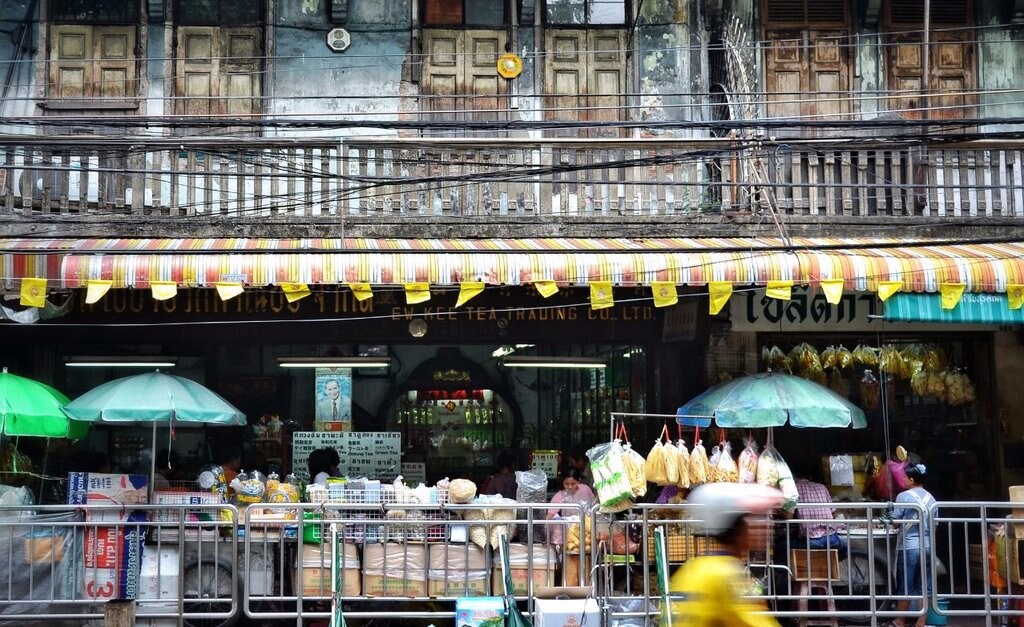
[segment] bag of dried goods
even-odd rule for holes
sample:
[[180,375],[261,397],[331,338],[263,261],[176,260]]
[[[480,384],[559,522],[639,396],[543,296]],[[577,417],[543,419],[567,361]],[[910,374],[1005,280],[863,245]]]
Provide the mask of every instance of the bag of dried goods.
[[758,455],[757,451],[758,447],[754,438],[750,437],[745,442],[745,448],[740,452],[738,465],[739,477],[739,483],[755,483],[757,479]]
[[849,385],[845,377],[841,373],[840,369],[836,368],[829,375],[828,387],[833,391],[844,398],[848,398],[849,394]]
[[926,391],[927,394],[941,400],[946,399],[946,382],[944,373],[936,372],[930,372],[928,377]]
[[678,485],[679,479],[679,449],[669,440],[663,445],[663,452],[665,460],[666,470],[666,476],[667,482],[663,485]]
[[645,461],[642,455],[633,449],[630,443],[626,442],[623,446],[623,462],[631,488],[631,491],[634,498],[639,498],[645,496],[647,489],[647,484],[644,474],[644,469]]
[[879,409],[881,396],[880,385],[877,379],[870,370],[865,370],[859,385],[860,398],[862,406],[866,409],[871,410]]
[[827,385],[828,379],[823,369],[818,365],[812,365],[811,367],[804,369],[799,372],[799,376],[819,384],[822,385]]
[[711,483],[715,483],[720,481],[718,469],[718,465],[721,454],[721,445],[717,445],[712,447],[708,462],[708,466],[707,481]]
[[789,360],[783,351],[777,346],[772,346],[768,351],[767,359],[764,360],[766,368],[777,371],[784,372],[791,372],[791,365]]
[[854,363],[854,359],[851,351],[842,345],[840,345],[836,350],[836,360],[839,368],[848,369],[853,367]]
[[667,476],[665,448],[660,437],[658,438],[650,450],[644,464],[643,470],[646,481],[660,485],[668,485],[669,483]]
[[802,342],[795,347],[790,353],[789,360],[791,367],[795,370],[807,371],[813,368],[820,370],[822,366],[819,356],[814,348],[806,342]]
[[837,367],[837,360],[836,347],[830,345],[821,352],[820,357],[821,365],[823,369],[829,369]]
[[720,445],[720,455],[717,465],[718,473],[718,481],[722,482],[735,483],[739,483],[739,470],[735,460],[732,456],[730,443],[727,440]]
[[876,348],[860,344],[853,350],[852,354],[854,365],[861,367],[872,368],[878,367],[878,353]]
[[788,465],[776,450],[779,476],[779,482],[778,487],[783,493],[786,499],[786,505],[783,507],[792,512],[793,506],[798,502],[799,496],[794,477],[791,470]]
[[767,445],[759,455],[756,473],[756,483],[770,487],[778,487],[780,477],[779,470],[779,464],[781,458],[773,446]]
[[700,440],[697,440],[689,456],[689,475],[690,485],[694,486],[708,482],[709,470],[709,462],[706,451]]
[[914,394],[918,396],[925,396],[927,393],[929,373],[928,371],[922,369],[914,373],[911,379],[911,388]]
[[462,504],[471,503],[477,492],[477,486],[473,481],[462,479],[454,479],[449,484],[449,501],[454,504]]
[[945,352],[941,347],[931,344],[925,352],[923,360],[923,368],[930,371],[938,371],[945,370],[949,365],[949,361]]
[[616,440],[611,442],[596,445],[587,451],[587,455],[590,460],[594,481],[594,487],[600,504],[603,509],[614,509],[619,510],[628,508],[631,504],[632,494],[631,485],[623,461],[623,448],[620,442]]
[[677,462],[678,466],[678,473],[679,477],[677,482],[677,486],[684,489],[688,489],[691,485],[690,474],[690,454],[683,439],[679,439],[676,444],[676,448],[678,452]]

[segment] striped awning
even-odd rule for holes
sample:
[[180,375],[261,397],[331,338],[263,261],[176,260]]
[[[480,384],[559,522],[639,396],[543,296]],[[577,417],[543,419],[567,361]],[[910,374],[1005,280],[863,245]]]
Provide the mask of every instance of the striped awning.
[[202,287],[228,281],[257,286],[285,283],[398,285],[418,281],[442,286],[477,280],[494,285],[522,285],[544,280],[581,285],[600,280],[628,286],[668,280],[679,285],[703,286],[710,281],[726,281],[739,285],[763,285],[771,281],[791,281],[796,285],[815,285],[819,280],[844,278],[847,291],[874,291],[880,281],[900,281],[904,292],[936,292],[942,283],[964,283],[968,292],[1004,292],[1007,285],[1024,284],[1024,242],[977,243],[907,242],[891,239],[795,238],[787,244],[775,238],[661,238],[643,239],[611,238],[481,239],[343,239],[0,239],[0,275],[9,283],[25,277],[49,278],[51,287],[79,288],[91,280],[112,280],[115,287],[147,288],[152,281],[173,281],[183,287]]

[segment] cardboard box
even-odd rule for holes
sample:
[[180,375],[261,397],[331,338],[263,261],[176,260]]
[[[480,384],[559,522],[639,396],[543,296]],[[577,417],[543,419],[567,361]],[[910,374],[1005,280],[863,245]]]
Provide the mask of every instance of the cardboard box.
[[429,547],[428,591],[431,596],[446,597],[458,597],[485,596],[490,594],[490,575],[485,552],[478,546],[471,544],[460,545],[434,544]]
[[427,558],[425,545],[388,543],[386,544],[365,544],[363,559],[363,595],[368,596],[407,597],[427,597]]
[[145,527],[133,523],[146,522],[145,512],[130,512],[115,524],[87,525],[84,532],[83,551],[83,598],[98,601],[117,599],[136,599],[139,592],[141,563],[143,556],[143,544],[145,537]]
[[84,472],[71,472],[68,477],[68,488],[67,492],[68,504],[77,505],[132,505],[148,503],[147,478],[142,475],[90,473]]
[[[568,586],[579,586],[581,573],[580,556],[578,553],[565,555],[563,565],[563,585]],[[584,554],[582,572],[583,581],[582,585],[586,586],[590,584],[589,558]]]
[[[532,556],[524,544],[509,544],[509,561],[513,587],[513,594],[521,596],[531,594],[530,586],[531,582],[530,573],[531,562],[533,568],[532,584],[534,588],[541,587],[550,587],[554,585],[555,573],[557,562],[555,553],[551,546],[540,544],[534,545]],[[492,589],[496,592],[504,592],[504,569],[499,560],[493,571],[492,580]]]
[[[331,575],[335,562],[330,545],[325,544],[321,555],[321,546],[303,545],[300,561],[301,567],[301,585],[299,584],[297,570],[294,588],[298,591],[301,587],[303,596],[309,598],[329,598],[332,593],[332,579]],[[351,544],[344,544],[344,557],[339,559],[337,564],[339,576],[337,592],[345,596],[359,596],[361,592],[361,577],[359,556],[356,547]]]
[[537,598],[535,604],[534,627],[579,627],[583,625],[600,625],[600,609],[595,598],[577,599],[545,599]]
[[476,598],[460,598],[456,600],[456,627],[491,627],[504,625],[505,605],[502,597],[480,597]]

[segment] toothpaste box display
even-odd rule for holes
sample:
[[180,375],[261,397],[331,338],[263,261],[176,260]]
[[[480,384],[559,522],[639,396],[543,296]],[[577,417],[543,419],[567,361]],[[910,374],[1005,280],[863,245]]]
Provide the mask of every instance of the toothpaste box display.
[[130,512],[123,515],[119,521],[104,519],[101,524],[85,526],[83,547],[83,597],[95,601],[104,601],[114,599],[134,599],[138,596],[140,582],[139,577],[142,560],[146,526],[138,524],[147,521],[146,512]]
[[500,627],[505,624],[505,603],[503,597],[464,597],[456,599],[456,627]]

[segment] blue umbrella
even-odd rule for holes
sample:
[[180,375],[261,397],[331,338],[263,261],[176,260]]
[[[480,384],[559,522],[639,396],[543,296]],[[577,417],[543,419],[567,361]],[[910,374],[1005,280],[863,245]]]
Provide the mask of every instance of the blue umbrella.
[[677,423],[686,426],[708,426],[713,417],[718,426],[728,428],[767,428],[789,424],[795,427],[843,427],[866,428],[867,421],[863,410],[825,386],[793,375],[770,372],[738,378],[712,387],[677,409]]

